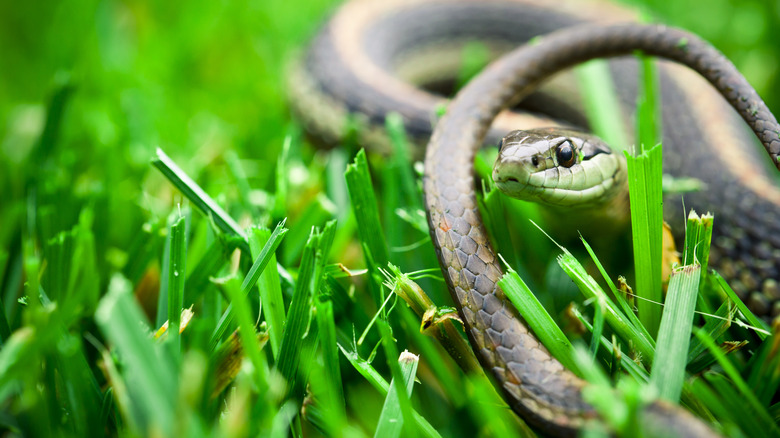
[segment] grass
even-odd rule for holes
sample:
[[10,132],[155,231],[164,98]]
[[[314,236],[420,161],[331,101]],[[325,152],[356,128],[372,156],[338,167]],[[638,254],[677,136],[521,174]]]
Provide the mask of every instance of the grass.
[[[474,359],[463,352],[464,338],[448,307],[452,302],[441,281],[422,211],[419,178],[397,117],[386,120],[396,159],[358,154],[354,145],[324,152],[309,145],[283,103],[284,62],[306,43],[334,1],[308,1],[306,7],[273,0],[261,4],[198,2],[179,7],[165,3],[71,1],[45,8],[17,1],[1,5],[0,49],[8,66],[0,74],[0,318],[0,427],[12,436],[176,435],[199,436],[364,436],[396,434],[424,436],[533,435],[532,431],[512,414],[484,376],[474,372]],[[674,364],[673,389],[658,389],[666,398],[677,398],[703,418],[717,419],[724,434],[752,436],[777,431],[778,350],[773,329],[754,317],[718,275],[700,269],[698,307],[717,317],[684,312],[696,328],[670,360],[660,359],[657,345],[608,276],[618,274],[607,265],[596,280],[572,257],[560,257],[566,273],[559,267],[556,247],[525,219],[516,230],[500,226],[510,218],[540,218],[533,208],[490,192],[479,202],[502,253],[549,312],[548,324],[563,327],[575,349],[570,358],[594,385],[593,403],[606,412],[612,425],[628,434],[636,430],[635,414],[660,369],[653,361]],[[667,6],[665,20],[692,28],[728,52],[773,108],[780,100],[775,25],[765,3],[720,1],[706,5],[707,19],[686,1]],[[427,295],[432,314],[426,335],[420,333],[422,320],[393,289]],[[582,303],[572,310],[573,319],[562,318],[550,291],[565,288]],[[706,267],[706,246],[696,244],[696,259]],[[532,255],[509,245],[521,236]],[[383,275],[389,262],[398,267],[391,282]],[[475,45],[473,67],[482,64],[480,48]],[[565,323],[581,323],[585,331],[568,330]],[[167,320],[169,327],[159,339],[153,336]],[[412,364],[404,349],[420,356]],[[584,342],[588,354],[576,353]],[[734,305],[721,304],[724,294]]]

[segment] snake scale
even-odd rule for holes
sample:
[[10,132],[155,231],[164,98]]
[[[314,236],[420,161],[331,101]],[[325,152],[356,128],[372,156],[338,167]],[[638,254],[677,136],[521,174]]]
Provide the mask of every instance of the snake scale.
[[[341,7],[318,34],[300,65],[290,73],[292,107],[307,129],[326,141],[336,143],[345,134],[348,118],[360,125],[360,140],[381,149],[387,145],[382,131],[385,116],[392,111],[400,113],[409,134],[421,143],[431,136],[426,152],[424,185],[430,230],[448,287],[457,304],[474,351],[515,412],[545,432],[562,436],[573,435],[596,413],[581,397],[584,382],[562,367],[525,326],[496,284],[502,273],[479,214],[474,191],[473,157],[482,144],[495,142],[512,129],[555,125],[551,117],[504,111],[524,98],[562,109],[571,125],[587,123],[570,88],[532,95],[541,84],[560,71],[592,58],[629,55],[637,49],[687,65],[704,77],[722,93],[758,136],[776,167],[780,150],[780,128],[770,111],[729,61],[696,36],[666,27],[616,23],[634,20],[625,10],[604,3],[556,2],[554,9],[540,1],[409,1],[390,2],[354,1]],[[780,209],[780,194],[742,122],[714,90],[691,72],[665,63],[660,70],[665,173],[701,179],[706,189],[686,196],[686,205],[701,211],[716,210],[712,261],[755,312],[766,317],[780,312],[780,290],[776,281],[780,270],[780,223],[773,220]],[[417,86],[450,81],[464,43],[477,38],[500,54],[538,35],[547,35],[492,64],[460,92],[437,123],[435,115],[444,98]],[[658,401],[646,407],[644,424],[682,436],[710,436],[713,432],[687,412]],[[615,60],[610,66],[621,103],[630,109],[636,96],[636,67],[631,60]]]

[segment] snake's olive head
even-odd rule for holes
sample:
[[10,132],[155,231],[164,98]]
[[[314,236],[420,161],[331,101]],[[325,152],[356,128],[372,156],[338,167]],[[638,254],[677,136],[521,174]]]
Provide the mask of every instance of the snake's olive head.
[[512,131],[499,142],[499,154],[493,167],[493,179],[499,189],[506,194],[515,198],[557,206],[593,205],[614,197],[614,191],[620,189],[618,182],[625,179],[625,165],[621,158],[610,149],[603,141],[589,134],[561,128],[547,128],[541,129]]

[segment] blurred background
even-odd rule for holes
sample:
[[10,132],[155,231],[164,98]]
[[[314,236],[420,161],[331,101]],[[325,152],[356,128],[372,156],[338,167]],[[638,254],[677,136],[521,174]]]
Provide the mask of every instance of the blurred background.
[[[233,151],[246,163],[253,189],[272,190],[272,168],[285,136],[293,127],[284,98],[283,79],[286,63],[297,54],[338,2],[334,0],[230,2],[196,0],[188,3],[129,1],[67,1],[57,2],[1,2],[0,52],[2,56],[0,72],[0,196],[3,224],[0,245],[6,246],[15,228],[12,207],[23,198],[23,183],[28,173],[45,171],[50,189],[65,188],[59,220],[64,229],[72,225],[77,205],[99,197],[106,205],[108,247],[125,248],[132,231],[158,206],[159,188],[148,190],[148,179],[157,177],[148,164],[156,146],[164,149],[201,183],[229,196],[231,183],[224,170],[224,152]],[[646,8],[660,21],[687,28],[709,40],[731,58],[772,108],[780,106],[778,74],[780,67],[780,2],[771,0],[647,1]],[[56,140],[44,159],[29,156],[44,126],[47,104],[63,84],[68,84],[68,98]]]
[[[112,273],[122,271],[136,283],[144,270],[128,272],[128,253],[144,224],[164,222],[181,197],[149,163],[159,146],[210,194],[246,220],[247,210],[259,213],[250,220],[268,226],[278,219],[275,210],[276,168],[287,135],[299,140],[300,129],[290,117],[284,90],[285,67],[296,57],[338,2],[333,0],[270,0],[248,1],[195,0],[176,2],[62,0],[58,2],[0,1],[0,230],[0,270],[3,301],[12,330],[22,325],[22,312],[18,303],[19,267],[14,258],[34,231],[37,242],[45,242],[78,223],[80,212],[87,206],[94,214],[92,222],[97,258],[96,277],[103,291]],[[658,21],[686,28],[709,40],[732,60],[776,113],[780,110],[780,0],[680,0],[673,2],[648,0],[641,5]],[[305,237],[310,227],[338,215],[336,208],[322,197],[329,180],[343,178],[340,172],[325,176],[327,168],[306,141],[294,141],[287,159],[290,194],[281,210],[288,218],[287,227]],[[295,265],[303,241],[287,238],[281,248],[283,263]],[[331,258],[335,261],[360,260],[359,248],[345,244]],[[241,206],[237,168],[251,187],[251,207]],[[316,199],[321,204],[315,216],[306,207]],[[31,198],[27,189],[34,180],[37,185],[36,199]],[[46,133],[47,117],[57,120]],[[27,209],[34,204],[38,209],[33,216]],[[446,427],[447,417],[441,416],[439,425]],[[340,207],[345,200],[332,199]]]

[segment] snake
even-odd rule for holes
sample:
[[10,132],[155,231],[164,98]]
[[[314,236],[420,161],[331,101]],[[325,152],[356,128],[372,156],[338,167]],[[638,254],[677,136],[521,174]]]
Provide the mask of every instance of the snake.
[[[706,189],[686,197],[686,204],[699,210],[718,209],[711,260],[758,315],[777,313],[780,260],[780,225],[773,220],[780,208],[780,192],[739,116],[754,132],[777,169],[780,150],[780,129],[774,116],[747,81],[722,54],[691,33],[659,25],[638,25],[632,12],[604,3],[534,1],[407,0],[394,2],[354,1],[341,6],[323,27],[289,75],[291,107],[306,129],[325,142],[338,143],[355,124],[360,143],[372,145],[381,154],[390,150],[382,128],[388,113],[399,113],[410,136],[418,143],[426,143],[423,184],[430,234],[446,282],[477,358],[514,412],[541,431],[556,436],[573,436],[599,414],[582,397],[585,382],[563,367],[536,338],[496,284],[503,272],[479,212],[475,190],[474,158],[479,148],[513,135],[556,147],[545,152],[556,165],[569,159],[568,151],[558,156],[559,145],[566,144],[577,159],[606,157],[611,154],[591,137],[564,131],[527,131],[561,123],[555,119],[559,112],[568,114],[567,128],[587,125],[572,89],[551,76],[592,58],[630,55],[637,50],[687,66],[690,70],[664,62],[660,69],[665,173],[701,179]],[[452,77],[465,43],[474,39],[482,41],[497,55],[528,42],[492,63],[464,87],[450,103],[434,91]],[[712,436],[714,432],[689,412],[659,400],[643,408],[643,425],[680,436]],[[635,62],[619,58],[609,64],[621,103],[630,108],[636,95]],[[521,101],[533,107],[557,109],[541,115],[509,110]],[[444,117],[436,116],[444,104],[447,108]],[[536,92],[547,80],[552,86]]]

